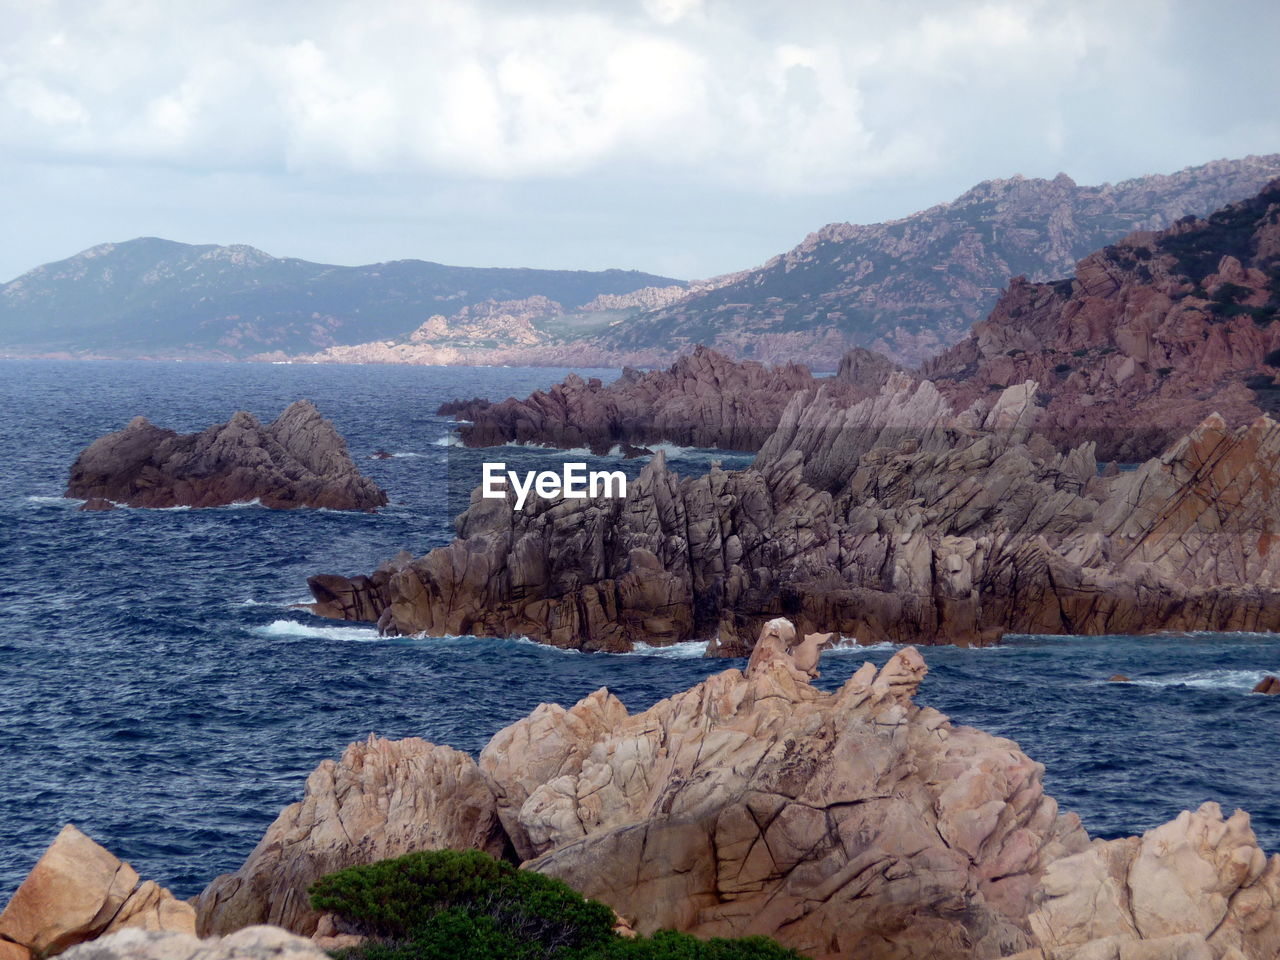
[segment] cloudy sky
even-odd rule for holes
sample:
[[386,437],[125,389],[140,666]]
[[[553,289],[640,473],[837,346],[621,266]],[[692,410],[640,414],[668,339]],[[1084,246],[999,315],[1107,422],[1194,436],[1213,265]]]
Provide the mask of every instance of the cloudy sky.
[[0,214],[0,280],[100,242],[151,234],[189,242],[249,243],[276,254],[347,264],[413,257],[458,264],[579,268],[628,267],[697,278],[755,265],[830,221],[875,222],[948,200],[982,178],[1067,172],[1082,183],[1110,181],[1248,153],[1279,153],[1280,4],[1194,0],[1074,0],[995,2],[881,0],[360,0],[200,0],[0,0]]

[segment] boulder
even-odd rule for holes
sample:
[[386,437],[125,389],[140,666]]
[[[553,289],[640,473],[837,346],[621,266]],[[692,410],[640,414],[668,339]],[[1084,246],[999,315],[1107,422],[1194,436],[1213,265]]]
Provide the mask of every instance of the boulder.
[[1131,678],[1121,673],[1113,674],[1109,679],[1110,682],[1123,683],[1127,683],[1131,682]]
[[[928,669],[915,648],[900,649],[879,669],[867,663],[830,694],[816,689],[802,663],[828,640],[824,634],[804,638],[786,618],[767,622],[745,669],[728,669],[633,716],[605,689],[567,709],[546,703],[496,735],[482,752],[471,782],[491,798],[490,823],[499,820],[524,868],[557,877],[615,909],[619,930],[647,934],[667,926],[703,937],[765,934],[817,960],[991,960],[1274,960],[1280,953],[1280,855],[1267,860],[1241,811],[1227,818],[1211,803],[1137,837],[1091,842],[1074,814],[1062,813],[1042,788],[1043,769],[1010,741],[959,725],[914,700]],[[308,800],[283,814],[237,877],[219,879],[201,898],[201,919],[226,929],[270,915],[334,948],[346,945],[332,919],[298,912],[301,891],[317,875],[364,858],[406,852],[387,816],[351,817],[314,799],[334,795],[335,764],[327,760],[308,783]],[[473,796],[460,778],[378,776],[364,795],[407,797],[419,823],[438,824]],[[258,910],[232,909],[215,891],[236,889],[252,885]],[[450,841],[498,851],[495,833],[453,830]],[[448,749],[402,740],[413,757]],[[342,764],[355,769],[369,751],[350,749]],[[304,820],[314,825],[308,835],[280,825]],[[379,753],[395,753],[400,745],[381,740]],[[343,854],[320,863],[323,852],[337,847]],[[358,856],[349,855],[355,836],[363,845]]]
[[269,425],[263,425],[249,413],[238,412],[227,422],[187,436],[154,426],[143,417],[136,417],[122,430],[99,438],[81,453],[72,467],[66,496],[92,501],[107,500],[136,507],[209,507],[256,500],[264,506],[285,509],[303,506],[345,510],[373,510],[388,503],[386,493],[357,471],[342,437],[308,400],[298,400]]
[[106,511],[116,509],[116,504],[109,500],[97,497],[85,501],[78,509],[82,511]]
[[1273,675],[1267,675],[1253,688],[1252,692],[1270,695],[1280,695],[1280,678]]
[[[124,928],[194,933],[196,916],[190,905],[177,899],[152,881],[139,882],[137,871],[69,824],[64,827],[11,898],[0,918],[0,944],[8,941],[39,956],[52,956],[72,945]],[[6,946],[20,958],[22,953]]]
[[371,736],[364,742],[350,745],[338,761],[326,760],[308,777],[302,800],[285,808],[238,871],[215,878],[195,901],[201,935],[225,934],[247,926],[268,923],[306,936],[315,932],[320,915],[310,907],[307,890],[319,877],[340,869],[421,850],[477,848],[501,856],[505,845],[493,797],[475,762],[467,754],[415,738],[393,741]]
[[135,930],[121,931],[73,948],[65,954],[68,960],[326,960],[330,956],[321,946],[276,927],[258,925],[245,928],[226,936],[201,940],[192,934]]

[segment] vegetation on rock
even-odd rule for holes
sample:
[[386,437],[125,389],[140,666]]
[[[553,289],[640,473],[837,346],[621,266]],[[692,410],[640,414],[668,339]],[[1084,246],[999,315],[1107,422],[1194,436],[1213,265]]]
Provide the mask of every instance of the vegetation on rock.
[[319,880],[310,890],[313,908],[334,913],[344,923],[369,938],[363,945],[334,954],[347,960],[590,960],[800,960],[801,955],[764,937],[702,940],[676,931],[662,931],[651,937],[624,937],[614,932],[615,914],[609,906],[583,897],[562,881],[525,870],[479,851],[441,851],[417,853],[338,871]]

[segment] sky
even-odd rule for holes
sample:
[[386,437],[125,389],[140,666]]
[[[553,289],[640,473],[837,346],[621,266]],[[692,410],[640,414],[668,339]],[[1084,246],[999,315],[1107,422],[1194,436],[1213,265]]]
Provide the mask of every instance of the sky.
[[1279,152],[1280,3],[1197,0],[1021,0],[1014,2],[835,0],[359,0],[200,0],[0,0],[0,281],[99,243],[149,235],[195,243],[248,243],[275,255],[347,264],[416,258],[463,265],[593,269],[621,266],[690,280],[747,268],[786,250],[829,221],[878,222],[944,202],[985,178],[1068,174],[1082,184],[1114,181],[1229,157]]

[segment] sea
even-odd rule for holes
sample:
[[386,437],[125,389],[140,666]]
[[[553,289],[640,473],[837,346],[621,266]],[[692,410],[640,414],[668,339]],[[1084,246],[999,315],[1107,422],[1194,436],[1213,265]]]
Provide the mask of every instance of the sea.
[[[302,609],[308,574],[368,572],[403,549],[420,554],[451,539],[454,508],[446,478],[500,458],[518,469],[559,468],[565,453],[523,446],[473,452],[456,446],[455,423],[434,413],[443,400],[520,396],[563,379],[565,369],[0,360],[0,901],[4,903],[63,824],[70,822],[184,898],[242,863],[282,807],[300,798],[307,773],[371,732],[394,738],[416,736],[477,753],[494,733],[548,700],[568,705],[605,685],[634,712],[741,661],[704,660],[701,642],[615,655],[566,652],[518,638],[383,639],[369,626],[318,619]],[[1280,852],[1280,699],[1249,692],[1266,673],[1280,673],[1280,637],[1268,633],[1081,637],[1017,636],[986,650],[938,646],[922,650],[930,670],[917,698],[953,719],[1014,740],[1045,767],[1045,788],[1096,837],[1141,833],[1208,799],[1247,810],[1263,847]],[[303,396],[335,422],[360,467],[390,493],[391,505],[375,514],[315,510],[275,511],[252,504],[220,508],[83,512],[62,496],[71,464],[88,443],[139,415],[185,433],[223,421],[240,408],[268,421]],[[883,664],[894,646],[847,647],[824,656],[820,686],[834,689],[865,661]],[[668,447],[671,468],[689,474],[749,464],[751,455]],[[640,462],[575,456],[635,474]],[[577,371],[610,380],[617,370]]]

